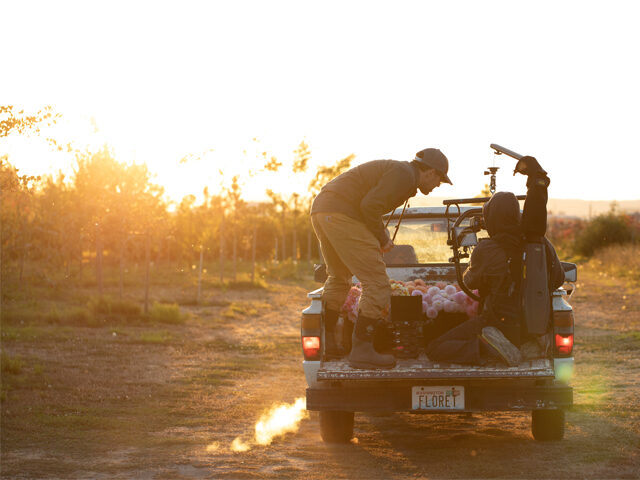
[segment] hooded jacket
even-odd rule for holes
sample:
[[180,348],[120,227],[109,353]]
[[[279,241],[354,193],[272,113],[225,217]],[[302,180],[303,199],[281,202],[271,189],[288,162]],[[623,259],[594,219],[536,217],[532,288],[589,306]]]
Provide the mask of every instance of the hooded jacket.
[[[482,304],[491,296],[502,294],[511,282],[509,273],[508,258],[521,259],[525,241],[524,231],[531,232],[531,226],[522,224],[518,200],[512,192],[497,192],[483,207],[485,226],[491,238],[481,240],[471,255],[469,265],[463,276],[464,283],[472,289],[478,289]],[[554,247],[544,236],[544,231],[537,231],[545,244],[549,276],[549,290],[553,291],[564,283],[564,272]],[[535,218],[539,221],[540,215],[544,214],[546,223],[546,188],[529,185],[524,208],[526,218]]]

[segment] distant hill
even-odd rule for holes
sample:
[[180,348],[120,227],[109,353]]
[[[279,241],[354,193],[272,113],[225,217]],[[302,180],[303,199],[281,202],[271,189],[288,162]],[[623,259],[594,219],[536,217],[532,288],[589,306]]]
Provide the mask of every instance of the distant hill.
[[[610,210],[613,200],[591,200],[569,199],[549,199],[548,204],[548,209],[550,214],[562,216],[574,216],[587,218],[601,214],[606,213]],[[449,197],[444,197],[426,196],[419,195],[409,201],[411,206],[442,206],[442,201]],[[616,201],[617,210],[629,213],[640,212],[640,199],[634,200]]]

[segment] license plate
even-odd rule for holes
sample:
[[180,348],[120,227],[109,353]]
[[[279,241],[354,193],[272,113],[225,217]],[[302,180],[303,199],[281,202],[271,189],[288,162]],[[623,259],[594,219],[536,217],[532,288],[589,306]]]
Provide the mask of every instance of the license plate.
[[464,386],[414,386],[412,389],[412,410],[432,410],[439,411],[464,410],[465,406],[464,393]]

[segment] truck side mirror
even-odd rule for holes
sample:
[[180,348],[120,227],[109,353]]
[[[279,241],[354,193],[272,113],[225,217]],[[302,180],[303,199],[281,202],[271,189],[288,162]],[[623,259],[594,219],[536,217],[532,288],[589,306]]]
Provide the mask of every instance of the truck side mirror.
[[562,267],[564,271],[565,278],[565,282],[577,282],[577,266],[575,263],[565,262],[561,262]]
[[324,264],[318,264],[314,265],[314,280],[317,282],[324,283],[326,280],[328,276],[326,269],[326,265]]

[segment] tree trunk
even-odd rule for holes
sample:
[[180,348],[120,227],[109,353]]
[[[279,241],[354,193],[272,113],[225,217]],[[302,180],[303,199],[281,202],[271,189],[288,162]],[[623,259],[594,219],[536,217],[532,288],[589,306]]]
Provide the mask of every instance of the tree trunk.
[[310,264],[311,262],[312,256],[311,249],[312,245],[312,241],[311,237],[312,235],[311,230],[308,230],[307,241],[307,260]]

